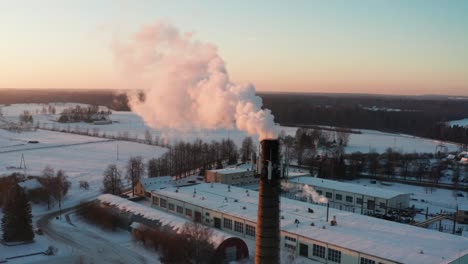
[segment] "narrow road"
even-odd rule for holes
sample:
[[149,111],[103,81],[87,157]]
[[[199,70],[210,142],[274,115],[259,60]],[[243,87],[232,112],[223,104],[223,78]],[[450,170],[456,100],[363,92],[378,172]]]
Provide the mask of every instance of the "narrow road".
[[[137,253],[113,242],[89,230],[71,225],[67,223],[59,222],[54,223],[56,217],[60,213],[56,212],[52,212],[43,216],[37,221],[37,225],[43,232],[45,236],[58,243],[68,245],[72,255],[83,257],[86,263],[120,263],[124,264],[131,263],[146,263],[145,258]],[[62,210],[62,214],[76,210],[76,207],[72,207],[64,210]]]

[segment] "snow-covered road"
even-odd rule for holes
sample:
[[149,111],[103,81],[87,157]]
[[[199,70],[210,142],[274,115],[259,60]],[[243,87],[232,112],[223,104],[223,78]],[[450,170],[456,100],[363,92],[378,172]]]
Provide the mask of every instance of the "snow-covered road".
[[[38,227],[42,229],[45,236],[61,245],[61,250],[66,252],[60,252],[58,257],[53,257],[49,260],[53,263],[55,258],[61,258],[65,255],[75,256],[85,263],[148,263],[145,256],[141,255],[102,236],[85,228],[75,226],[63,221],[59,221],[54,218],[59,214],[56,212],[43,215],[37,222]],[[76,208],[71,208],[61,212],[64,214],[68,212],[72,212]]]

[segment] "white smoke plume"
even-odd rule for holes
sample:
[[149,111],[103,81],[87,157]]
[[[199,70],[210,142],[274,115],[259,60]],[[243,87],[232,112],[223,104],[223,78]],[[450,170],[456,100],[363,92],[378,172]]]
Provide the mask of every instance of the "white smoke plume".
[[113,47],[116,63],[128,81],[146,92],[144,101],[139,100],[138,96],[131,97],[130,104],[132,111],[140,115],[149,126],[160,129],[173,129],[182,131],[224,128],[230,129],[235,128],[245,131],[252,135],[259,135],[260,139],[277,138],[277,128],[274,123],[274,118],[269,109],[262,109],[262,99],[256,95],[253,85],[241,86],[231,82],[223,61],[214,45],[193,40],[191,33],[182,33],[175,27],[163,22],[159,22],[144,28],[127,41],[115,40]]
[[[300,192],[296,193],[296,197],[302,198],[306,198],[309,201],[313,201],[316,203],[321,203],[325,204],[328,203],[328,199],[325,197],[319,194],[310,186],[306,184],[301,188],[302,192]],[[294,191],[295,185],[291,184],[288,182],[283,181],[281,184],[282,190],[286,191],[287,192]]]
[[328,203],[328,199],[325,197],[319,194],[310,186],[306,184],[302,188],[302,192],[301,196],[303,197],[307,197],[308,200],[312,199],[311,200],[317,203],[322,203],[324,204]]

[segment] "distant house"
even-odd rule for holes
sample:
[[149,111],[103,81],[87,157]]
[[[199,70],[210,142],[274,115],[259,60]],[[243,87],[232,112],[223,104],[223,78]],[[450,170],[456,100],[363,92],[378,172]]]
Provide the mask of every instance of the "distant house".
[[171,186],[174,186],[174,181],[171,176],[160,176],[162,177],[145,178],[140,180],[135,186],[135,194],[142,197],[151,197],[151,191],[156,190],[157,190]]
[[205,173],[205,182],[214,182],[221,183],[229,185],[238,186],[251,185],[258,184],[259,180],[253,176],[255,171],[249,167],[236,167],[234,168],[230,168],[214,170],[207,170]]
[[43,188],[42,184],[35,178],[34,178],[21,182],[20,182],[17,184],[27,192]]

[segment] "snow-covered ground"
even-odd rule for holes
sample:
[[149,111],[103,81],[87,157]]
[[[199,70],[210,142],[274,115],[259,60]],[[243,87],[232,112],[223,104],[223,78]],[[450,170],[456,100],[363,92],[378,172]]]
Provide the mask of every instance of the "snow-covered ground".
[[[65,171],[69,179],[72,184],[66,201],[71,199],[76,200],[86,199],[99,194],[102,185],[103,173],[106,168],[109,164],[115,164],[124,171],[128,159],[133,156],[142,156],[145,162],[151,158],[156,158],[165,153],[166,149],[160,147],[124,141],[106,141],[80,145],[63,146],[52,148],[23,150],[19,151],[4,153],[0,152],[0,175],[8,175],[15,171],[23,172],[23,169],[7,169],[11,166],[20,167],[21,157],[24,156],[27,168],[26,173],[32,175],[41,175],[42,170],[48,165],[56,170],[61,169]],[[79,188],[79,181],[87,181],[89,184],[89,190],[83,190]],[[65,137],[68,135],[73,139],[76,135],[60,133]],[[118,160],[117,157],[117,147],[118,149]]]
[[[373,130],[357,129],[352,129],[355,131],[360,131],[361,134],[350,133],[349,142],[345,149],[346,153],[360,152],[365,153],[371,152],[384,153],[388,148],[392,148],[394,151],[398,151],[404,153],[435,153],[436,147],[442,143],[447,147],[449,152],[457,151],[460,149],[459,145],[451,143],[443,142],[436,140],[428,139],[404,134],[388,133]],[[282,127],[286,134],[294,136],[297,128],[293,127]]]
[[468,127],[468,118],[464,118],[466,119],[456,120],[450,121],[447,123],[451,126],[455,126],[456,125],[466,127]]
[[[73,103],[50,104],[55,106],[57,110],[57,115],[44,115],[39,113],[43,106],[40,104],[20,104],[1,107],[6,119],[16,122],[19,114],[28,109],[33,114],[35,125],[38,121],[40,125],[49,128],[58,128],[68,130],[73,130],[78,128],[82,131],[89,130],[98,129],[100,134],[112,135],[116,136],[128,133],[129,137],[143,139],[147,130],[151,133],[153,137],[157,137],[165,142],[173,142],[182,140],[187,141],[192,141],[198,138],[209,142],[213,140],[220,140],[224,138],[231,138],[240,148],[242,140],[248,135],[245,132],[232,129],[203,130],[193,131],[176,131],[157,129],[153,129],[146,125],[142,119],[134,113],[113,111],[111,118],[115,123],[104,125],[96,125],[88,123],[75,123],[67,124],[55,122],[58,117],[62,109],[77,105]],[[419,152],[434,153],[436,148],[441,142],[439,141],[421,138],[409,135],[387,133],[371,130],[364,130],[354,129],[361,131],[363,134],[350,134],[349,142],[345,152],[350,153],[358,151],[365,153],[371,151],[375,151],[381,153],[390,147],[402,152]],[[288,135],[294,136],[297,128],[293,127],[280,127]],[[459,151],[459,146],[455,144],[445,143],[449,151]],[[255,136],[254,141],[259,142]]]

